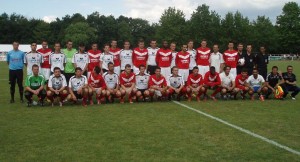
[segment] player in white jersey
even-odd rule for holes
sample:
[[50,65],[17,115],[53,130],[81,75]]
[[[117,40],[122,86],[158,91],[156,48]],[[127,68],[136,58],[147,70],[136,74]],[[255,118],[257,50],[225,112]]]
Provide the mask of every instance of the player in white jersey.
[[145,72],[146,68],[144,65],[141,65],[139,68],[140,72],[137,74],[136,75],[136,83],[137,93],[136,91],[137,101],[139,100],[137,99],[141,99],[145,100],[148,99],[150,95],[149,86],[149,80],[150,76],[149,74]]
[[70,95],[68,96],[68,100],[71,101],[73,101],[75,103],[79,100],[77,99],[82,99],[82,104],[83,106],[87,106],[88,90],[88,81],[86,77],[87,76],[82,75],[83,72],[81,68],[80,67],[76,67],[78,68],[75,68],[75,75],[70,78],[69,83],[69,91]]
[[106,84],[106,96],[109,102],[113,102],[114,97],[115,98],[119,98],[121,97],[120,86],[119,76],[114,72],[114,65],[111,61],[109,64],[108,62],[108,71],[103,74],[103,78]]
[[55,67],[53,70],[54,74],[50,76],[48,83],[49,90],[47,92],[47,98],[51,101],[52,107],[54,104],[54,99],[58,97],[60,98],[59,103],[59,104],[61,107],[64,100],[68,95],[68,92],[66,88],[67,88],[67,84],[65,76],[62,73],[61,75],[61,70],[59,67]]
[[230,96],[236,96],[236,92],[237,94],[238,92],[235,88],[235,77],[230,73],[231,67],[229,66],[225,66],[223,70],[225,70],[219,75],[221,80],[221,85],[222,86],[218,87],[218,91],[220,92],[223,99],[228,99],[232,97]]
[[194,67],[197,66],[196,59],[197,52],[194,48],[193,50],[193,40],[190,40],[188,43],[188,49],[187,51],[190,55],[190,61],[189,70],[189,74],[191,74]]
[[113,60],[113,56],[109,51],[110,47],[109,49],[109,44],[105,44],[104,46],[104,50],[103,48],[104,52],[100,55],[100,61],[101,73],[103,74],[109,70],[108,67],[108,63],[114,63]]
[[87,76],[88,65],[90,61],[89,59],[89,55],[85,51],[85,45],[82,43],[80,43],[79,46],[79,50],[78,52],[74,54],[72,61],[73,65],[75,68],[80,67],[82,69],[83,75]]
[[25,54],[24,59],[24,63],[27,67],[27,75],[32,75],[32,66],[35,64],[39,66],[39,70],[40,69],[42,62],[43,64],[43,59],[42,55],[38,52],[37,52],[36,48],[37,50],[37,43],[33,42],[32,44],[31,42],[31,51]]
[[168,99],[171,100],[171,96],[174,94],[177,94],[177,100],[180,101],[180,97],[186,94],[186,91],[185,84],[184,80],[182,76],[178,75],[178,71],[180,70],[176,66],[172,68],[172,74],[168,77],[167,78],[167,85],[169,89],[168,90]]
[[178,52],[176,50],[176,43],[174,42],[173,41],[170,45],[170,50],[172,51],[172,55],[171,68],[175,66],[177,66],[176,63],[176,57]]
[[121,72],[125,70],[125,65],[129,64],[129,65],[133,66],[132,59],[132,55],[133,51],[130,48],[130,42],[126,40],[125,42],[124,40],[124,49],[121,50],[120,53],[121,70]]
[[213,47],[213,51],[210,56],[209,60],[210,66],[214,66],[216,70],[216,72],[221,73],[223,71],[224,63],[223,55],[219,52],[219,48],[217,44],[216,43]]
[[251,97],[251,100],[254,100],[254,93],[258,93],[260,101],[264,101],[264,97],[263,94],[266,94],[268,90],[268,87],[266,86],[264,78],[260,75],[258,74],[258,70],[255,68],[253,71],[252,75],[248,77],[247,81],[246,79],[247,86],[251,87],[250,88],[249,92],[248,92]]
[[157,44],[156,40],[151,40],[150,45],[151,46],[147,48],[148,52],[147,68],[147,72],[151,75],[153,75],[155,72],[155,70],[157,66],[156,59],[155,61],[156,57],[156,54],[159,49],[157,46]]
[[55,67],[59,67],[63,74],[64,70],[64,69],[67,59],[66,61],[66,56],[61,51],[60,43],[55,43],[54,50],[55,51],[51,53],[49,57],[49,64],[51,65],[50,70],[51,68],[51,73],[54,73],[54,69]]

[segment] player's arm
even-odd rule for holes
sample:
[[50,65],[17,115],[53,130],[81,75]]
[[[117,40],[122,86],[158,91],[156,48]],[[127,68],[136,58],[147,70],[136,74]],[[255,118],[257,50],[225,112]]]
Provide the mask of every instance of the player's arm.
[[10,52],[8,52],[6,57],[6,61],[9,66],[10,63]]
[[72,60],[73,67],[76,68],[77,67],[75,57],[76,54],[74,54]]
[[24,59],[23,62],[24,60],[24,64],[27,68],[28,63],[26,62],[28,62],[26,56],[27,55],[26,53],[23,59]]

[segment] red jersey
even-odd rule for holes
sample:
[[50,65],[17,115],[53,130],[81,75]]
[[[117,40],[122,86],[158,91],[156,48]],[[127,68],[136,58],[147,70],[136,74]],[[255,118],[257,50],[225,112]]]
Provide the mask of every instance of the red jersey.
[[121,65],[120,58],[120,53],[121,49],[118,48],[114,49],[110,48],[110,50],[109,50],[112,55],[113,55],[114,67],[119,66]]
[[209,70],[205,75],[204,78],[204,84],[210,86],[222,85],[221,84],[221,80],[219,74],[220,73],[215,72],[214,76],[213,74],[212,76]]
[[190,59],[190,54],[187,52],[184,53],[181,51],[177,53],[175,61],[176,62],[176,66],[180,69],[189,69]]
[[102,52],[99,50],[93,51],[95,50],[89,50],[88,52],[90,63],[88,65],[88,70],[89,72],[93,71],[94,67],[99,66],[100,60],[100,56]]
[[46,49],[41,48],[41,49],[36,50],[40,53],[41,53],[41,54],[43,58],[43,63],[41,64],[41,68],[49,68],[50,70],[51,66],[49,63],[49,57],[52,51],[50,48],[46,48]]
[[197,74],[196,77],[194,74],[190,74],[188,77],[187,82],[187,86],[191,86],[195,88],[198,87],[204,83],[204,80],[201,74]]
[[160,48],[157,52],[156,57],[156,61],[158,66],[161,67],[170,67],[172,60],[172,51],[170,49],[166,49]]
[[94,88],[100,88],[104,89],[106,88],[106,84],[102,76],[103,75],[97,74],[99,75],[96,75],[93,73],[92,72],[88,80],[88,84],[92,86]]
[[144,49],[135,48],[133,51],[132,57],[133,63],[134,66],[138,68],[139,68],[140,64],[141,65],[147,66],[146,65],[148,58],[148,51],[145,47]]
[[235,79],[235,81],[236,87],[240,86],[244,86],[246,82],[247,78],[248,80],[248,75],[244,78],[243,79],[242,74],[238,74]]
[[135,75],[132,71],[128,76],[127,74],[124,70],[120,75],[120,85],[124,85],[126,87],[131,87],[134,82],[135,84]]
[[197,50],[196,60],[197,64],[198,65],[205,66],[209,66],[209,62],[210,56],[211,51],[210,48],[206,48],[208,47],[204,48],[200,47]]
[[238,61],[239,59],[238,52],[234,50],[230,51],[228,50],[224,52],[223,56],[225,64],[231,67],[232,68],[236,68],[237,66]]
[[154,74],[150,76],[149,81],[149,87],[153,86],[154,85],[161,87],[159,88],[166,87],[167,85],[167,83],[165,77],[162,76],[162,74],[159,78],[155,75],[157,74]]

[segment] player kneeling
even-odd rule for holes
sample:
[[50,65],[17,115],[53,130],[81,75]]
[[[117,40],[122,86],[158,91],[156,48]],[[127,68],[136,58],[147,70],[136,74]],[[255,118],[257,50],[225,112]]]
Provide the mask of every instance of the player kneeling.
[[91,73],[89,78],[88,81],[89,84],[88,85],[89,99],[90,105],[93,105],[93,101],[92,97],[95,92],[96,95],[97,103],[98,105],[102,103],[100,102],[103,102],[106,94],[106,85],[104,80],[100,73],[101,71],[100,67],[99,66],[95,66],[93,72]]
[[225,99],[231,99],[229,98],[234,97],[236,100],[236,95],[238,92],[235,88],[235,80],[234,76],[230,73],[231,67],[229,66],[225,66],[224,69],[224,73],[223,71],[220,75],[221,83],[221,87],[218,88],[218,90],[220,93],[222,98]]
[[180,101],[180,97],[186,94],[186,90],[184,80],[182,76],[178,75],[178,71],[179,71],[178,67],[174,66],[171,70],[172,70],[172,74],[168,77],[167,82],[168,88],[168,99],[171,100],[171,96],[175,94],[177,94],[177,100]]
[[150,91],[147,89],[150,87],[148,87],[150,75],[145,72],[146,68],[144,65],[140,65],[139,70],[140,72],[137,74],[135,78],[136,78],[136,86],[137,90],[136,94],[137,100],[136,98],[137,102],[139,99],[146,101],[150,96]]
[[88,82],[86,76],[82,75],[82,69],[79,67],[78,66],[75,70],[75,75],[70,78],[69,85],[69,94],[68,99],[69,101],[73,101],[75,103],[80,99],[82,99],[82,104],[83,106],[87,106],[88,88]]
[[155,74],[151,75],[149,79],[149,85],[150,89],[149,90],[150,94],[150,98],[152,102],[153,100],[154,95],[156,95],[157,99],[160,100],[163,98],[161,97],[166,97],[168,94],[167,88],[168,89],[167,83],[165,77],[161,75],[161,68],[159,67],[158,66],[155,70]]
[[59,67],[55,67],[53,70],[54,74],[51,75],[49,79],[48,84],[49,89],[47,92],[47,97],[50,101],[52,106],[54,105],[54,99],[59,97],[59,105],[62,106],[63,102],[68,95],[68,92],[66,88],[67,86],[65,75],[61,74],[61,70]]
[[132,100],[136,98],[135,95],[137,90],[135,86],[135,75],[131,70],[131,65],[127,64],[126,66],[125,64],[125,71],[123,71],[120,75],[121,96],[120,103],[124,103],[124,98],[126,94],[127,94],[129,102],[132,103],[134,102]]
[[203,85],[204,81],[201,74],[197,74],[199,73],[199,69],[196,65],[193,69],[192,74],[191,74],[188,76],[186,90],[187,88],[188,101],[191,101],[192,99],[192,95],[195,96],[196,96],[197,101],[200,102],[200,97],[205,91],[205,89]]
[[[245,68],[243,68],[240,75],[239,73],[235,79],[235,82],[236,86],[234,91],[238,92],[239,90],[242,98],[243,99],[245,99],[245,96],[248,92],[250,88],[248,86],[246,82],[246,81],[248,78],[248,70]],[[236,97],[237,93],[236,95],[235,93],[235,99]]]
[[210,96],[215,102],[216,100],[215,95],[219,92],[218,88],[221,87],[221,80],[219,75],[220,74],[215,71],[215,67],[213,66],[211,66],[209,71],[205,74],[204,78],[205,96],[205,101],[206,99],[207,93],[207,89],[211,89],[215,90],[211,96]]
[[114,98],[119,98],[121,97],[121,93],[119,89],[119,77],[114,71],[114,64],[111,62],[109,62],[107,66],[108,66],[108,71],[103,74],[103,77],[105,81],[106,85],[106,95],[107,99],[110,103],[114,102]]
[[251,100],[254,100],[254,93],[257,93],[259,95],[259,99],[262,101],[264,101],[264,97],[263,94],[267,94],[268,90],[268,88],[269,87],[265,86],[265,82],[264,78],[260,75],[259,76],[258,71],[257,69],[253,69],[253,72],[251,76],[249,76],[249,77],[246,82],[247,82],[247,83],[250,88],[249,92],[248,92],[251,97]]

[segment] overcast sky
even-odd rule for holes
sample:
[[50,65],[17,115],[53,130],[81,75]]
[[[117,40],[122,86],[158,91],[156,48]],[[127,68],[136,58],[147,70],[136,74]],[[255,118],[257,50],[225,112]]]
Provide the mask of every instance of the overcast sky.
[[[290,0],[166,0],[168,1],[160,0],[88,0],[23,0],[0,0],[1,7],[0,8],[0,14],[5,12],[8,14],[15,13],[23,15],[29,18],[39,18],[49,22],[55,20],[56,16],[60,18],[68,14],[71,15],[75,13],[80,13],[85,16],[90,14],[95,11],[97,11],[101,14],[106,15],[112,15],[116,17],[123,15],[135,18],[142,18],[147,20],[150,22],[158,22],[163,11],[169,7],[175,7],[181,10],[185,13],[187,19],[189,19],[191,15],[198,5],[205,4],[210,5],[210,10],[214,10],[223,17],[228,12],[240,11],[243,15],[249,17],[250,20],[254,20],[259,15],[264,15],[270,18],[274,24],[276,21],[276,17],[281,14],[282,8],[286,2]],[[293,0],[299,4],[300,4],[300,0]]]

